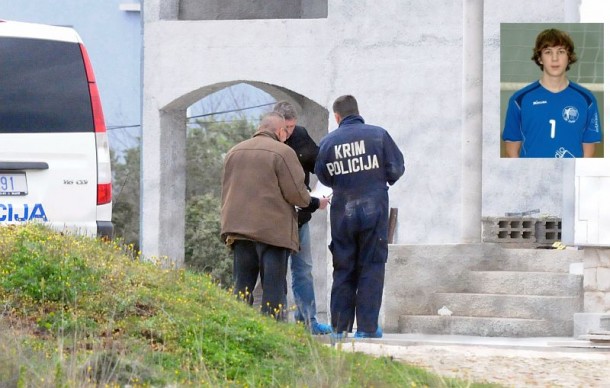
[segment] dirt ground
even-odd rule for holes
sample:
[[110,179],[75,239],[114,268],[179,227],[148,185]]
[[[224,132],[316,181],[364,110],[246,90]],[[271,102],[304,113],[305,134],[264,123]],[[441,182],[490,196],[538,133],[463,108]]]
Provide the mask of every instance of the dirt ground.
[[454,377],[469,381],[497,383],[509,387],[610,387],[610,350],[554,348],[537,350],[465,345],[431,345],[419,344],[403,346],[373,343],[361,341],[347,341],[339,346],[345,351],[363,352],[371,355],[388,356],[426,369],[442,376]]

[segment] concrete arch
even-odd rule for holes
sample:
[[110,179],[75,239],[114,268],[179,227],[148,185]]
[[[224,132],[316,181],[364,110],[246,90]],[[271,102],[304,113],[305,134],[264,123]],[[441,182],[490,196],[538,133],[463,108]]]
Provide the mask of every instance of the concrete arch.
[[[149,252],[157,252],[159,256],[167,257],[172,266],[181,267],[184,263],[185,207],[186,173],[186,130],[187,126],[186,109],[195,102],[213,93],[233,85],[245,83],[265,91],[277,100],[287,100],[295,106],[299,114],[299,124],[307,127],[311,135],[317,142],[328,132],[329,111],[311,99],[297,92],[281,86],[258,81],[244,80],[220,82],[198,88],[176,98],[158,111],[159,129],[157,142],[150,142],[151,136],[143,137],[142,180],[141,229],[142,249],[145,255],[153,257]],[[325,213],[314,217],[312,224],[312,241],[325,241],[327,224]],[[314,257],[325,258],[326,247],[323,243],[320,247],[312,247]]]
[[310,134],[317,142],[328,132],[329,112],[324,106],[302,94],[297,91],[282,86],[260,81],[246,80],[234,80],[232,81],[220,82],[204,86],[177,98],[162,108],[161,111],[168,112],[182,112],[189,106],[203,98],[209,95],[231,86],[239,84],[247,84],[257,88],[269,94],[277,101],[284,100],[288,101],[295,106],[299,115],[298,124],[307,128]]
[[[299,114],[299,124],[307,128],[316,143],[328,132],[329,112],[321,105],[309,98],[285,87],[258,81],[244,80],[234,80],[215,83],[198,88],[176,98],[158,111],[158,131],[142,137],[141,240],[141,247],[145,257],[152,258],[158,257],[172,267],[182,267],[184,263],[186,168],[186,130],[187,126],[186,109],[195,102],[213,93],[235,84],[246,83],[267,92],[276,100],[287,100],[295,106]],[[318,311],[321,317],[326,314],[324,306],[328,305],[326,287],[329,269],[326,263],[327,251],[327,212],[315,212],[310,223],[310,227],[314,265],[313,272],[317,303],[320,307]],[[312,185],[317,181],[313,175]]]

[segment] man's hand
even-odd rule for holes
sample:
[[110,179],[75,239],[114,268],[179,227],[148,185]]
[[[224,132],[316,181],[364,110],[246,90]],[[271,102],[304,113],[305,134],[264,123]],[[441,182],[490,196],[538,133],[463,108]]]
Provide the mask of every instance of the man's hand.
[[330,198],[324,197],[320,198],[319,199],[319,205],[318,209],[320,210],[324,210],[328,205],[330,202]]

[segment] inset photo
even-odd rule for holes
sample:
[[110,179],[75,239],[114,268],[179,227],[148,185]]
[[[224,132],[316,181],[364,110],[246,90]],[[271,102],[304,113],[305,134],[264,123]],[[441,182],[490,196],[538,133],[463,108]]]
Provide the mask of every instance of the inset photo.
[[500,129],[501,143],[500,156],[508,158],[563,158],[604,157],[603,135],[604,77],[604,60],[603,23],[501,23],[501,118]]

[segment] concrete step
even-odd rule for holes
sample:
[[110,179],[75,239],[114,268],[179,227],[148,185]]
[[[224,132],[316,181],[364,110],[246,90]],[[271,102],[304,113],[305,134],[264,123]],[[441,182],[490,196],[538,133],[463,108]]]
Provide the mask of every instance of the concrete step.
[[444,305],[457,316],[488,317],[559,320],[572,320],[575,312],[582,311],[583,306],[582,297],[576,296],[548,296],[526,295],[483,294],[467,293],[436,293],[433,298],[434,304],[434,313]]
[[540,295],[553,296],[578,296],[582,295],[582,289],[583,277],[580,275],[574,275],[563,273],[539,272],[503,271],[471,271],[468,280],[460,292],[484,294]]
[[484,252],[483,257],[475,266],[472,270],[493,271],[508,271],[569,273],[571,263],[582,263],[584,260],[584,251],[571,249],[562,250],[550,249],[494,249],[488,252]]
[[[386,277],[386,295],[384,299],[384,324],[388,332],[439,334],[456,334],[486,336],[573,336],[575,313],[583,312],[583,276],[569,273],[578,273],[579,267],[573,263],[584,263],[584,250],[533,249],[529,247],[506,246],[484,243],[480,244],[469,244],[422,246],[391,246],[387,269],[392,276]],[[449,317],[438,316],[437,312],[443,305],[454,313]]]
[[556,320],[550,321],[538,319],[529,319],[485,317],[449,316],[402,315],[399,319],[399,333],[406,333],[435,334],[442,335],[467,335],[487,337],[550,337],[573,336],[573,320]]

